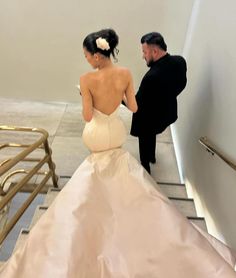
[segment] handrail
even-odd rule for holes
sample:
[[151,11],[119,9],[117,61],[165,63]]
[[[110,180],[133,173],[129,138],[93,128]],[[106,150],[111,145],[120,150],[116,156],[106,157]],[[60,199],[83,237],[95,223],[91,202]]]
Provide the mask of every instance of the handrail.
[[214,146],[214,144],[210,142],[207,138],[208,137],[200,137],[199,141],[201,145],[202,144],[213,156],[215,154],[225,162],[233,169],[236,170],[236,164],[231,161],[223,154],[222,153],[218,148]]
[[[42,189],[51,176],[53,184],[53,186],[58,187],[57,182],[58,178],[55,173],[55,165],[52,160],[51,155],[51,150],[48,143],[48,133],[46,130],[38,128],[22,127],[8,126],[2,125],[4,126],[0,126],[0,131],[29,132],[37,133],[41,134],[41,137],[33,143],[28,145],[29,144],[8,143],[0,144],[0,151],[4,148],[22,148],[24,149],[12,158],[8,158],[1,162],[0,163],[0,177],[3,177],[2,182],[0,179],[0,212],[4,212],[3,218],[6,218],[6,215],[9,211],[10,203],[17,193],[21,191],[22,189],[28,182],[33,176],[41,174],[46,175],[43,179],[39,184],[35,184],[33,191],[29,195],[25,202],[21,206],[18,210],[11,218],[11,219],[4,223],[3,228],[0,232],[0,245],[15,225],[24,212],[32,202],[37,195]],[[22,169],[18,169],[16,170],[12,168],[22,161],[34,162],[38,164],[34,165],[35,166],[28,170]],[[24,177],[15,183],[11,183],[9,187],[6,190],[5,185],[12,176],[17,174],[24,174]],[[42,158],[28,158],[27,156],[37,149],[42,149],[46,152]],[[48,164],[49,171],[39,171],[45,164]]]

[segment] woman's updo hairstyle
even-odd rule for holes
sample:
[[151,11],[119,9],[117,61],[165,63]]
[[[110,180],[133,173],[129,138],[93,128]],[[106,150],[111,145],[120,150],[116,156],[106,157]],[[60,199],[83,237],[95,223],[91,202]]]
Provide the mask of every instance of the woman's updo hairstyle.
[[[87,49],[86,50],[92,54],[94,54],[98,52],[107,57],[110,57],[111,54],[116,61],[116,54],[118,54],[118,50],[116,47],[118,44],[119,40],[118,36],[114,30],[112,29],[103,29],[97,32],[94,32],[86,36],[83,42],[83,47]],[[106,49],[101,49],[105,47],[99,47],[98,41],[102,41],[104,44],[105,42]]]

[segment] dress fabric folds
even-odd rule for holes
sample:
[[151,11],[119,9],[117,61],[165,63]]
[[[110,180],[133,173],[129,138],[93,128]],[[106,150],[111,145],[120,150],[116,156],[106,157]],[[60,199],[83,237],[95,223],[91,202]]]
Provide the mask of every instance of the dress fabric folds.
[[50,207],[30,232],[26,243],[18,249],[0,269],[0,278],[190,278],[235,278],[236,274],[234,270],[235,258],[232,251],[226,246],[188,221],[177,209],[173,203],[163,194],[158,186],[136,159],[120,147],[125,140],[125,134],[122,121],[118,118],[118,109],[108,116],[96,110],[92,121],[85,126],[83,137],[87,146],[93,151],[78,168],[70,180],[58,195]]

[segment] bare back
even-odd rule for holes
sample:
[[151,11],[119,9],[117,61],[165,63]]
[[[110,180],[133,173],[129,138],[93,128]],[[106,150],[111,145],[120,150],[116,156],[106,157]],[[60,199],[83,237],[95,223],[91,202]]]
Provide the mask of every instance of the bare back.
[[93,107],[98,110],[106,114],[110,114],[118,107],[121,102],[129,84],[129,75],[127,75],[127,69],[119,67],[113,66],[112,67],[97,71],[89,74],[88,79],[88,83],[90,92],[92,96],[93,102]]
[[82,96],[83,110],[83,116],[86,121],[90,121],[92,118],[94,108],[105,114],[109,115],[114,112],[121,102],[123,98],[128,108],[133,112],[137,111],[137,105],[134,92],[132,77],[130,71],[126,68],[115,66],[113,65],[106,67],[95,72],[90,72],[80,77],[81,92]]

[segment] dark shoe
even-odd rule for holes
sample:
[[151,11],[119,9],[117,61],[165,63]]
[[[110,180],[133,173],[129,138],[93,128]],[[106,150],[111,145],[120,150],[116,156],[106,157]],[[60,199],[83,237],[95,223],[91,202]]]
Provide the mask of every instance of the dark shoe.
[[151,173],[150,167],[149,163],[141,163],[141,164],[146,170],[150,175]]
[[152,163],[153,164],[157,163],[156,162],[156,158],[155,157],[149,161]]

